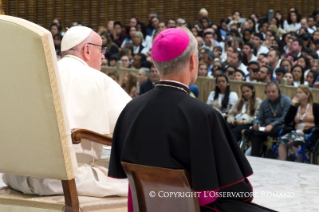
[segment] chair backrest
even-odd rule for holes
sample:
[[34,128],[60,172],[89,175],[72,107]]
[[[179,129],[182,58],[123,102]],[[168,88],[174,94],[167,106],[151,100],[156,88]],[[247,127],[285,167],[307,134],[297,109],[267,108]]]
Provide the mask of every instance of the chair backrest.
[[58,72],[55,52],[51,33],[47,30],[40,26],[22,19],[4,15],[0,15],[0,121],[0,172],[19,175],[64,180],[69,180],[75,177],[77,170],[76,158],[71,141],[70,131],[64,111],[65,111]]
[[189,211],[192,212],[199,212],[200,210],[198,198],[191,188],[189,175],[185,170],[171,169],[133,164],[132,163],[122,162],[122,165],[126,173],[129,180],[132,196],[134,212],[160,212],[164,211],[185,212]]

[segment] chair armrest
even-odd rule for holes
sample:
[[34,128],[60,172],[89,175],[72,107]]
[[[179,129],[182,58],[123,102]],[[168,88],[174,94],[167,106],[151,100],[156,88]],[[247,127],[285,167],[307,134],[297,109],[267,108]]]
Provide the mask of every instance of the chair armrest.
[[97,133],[96,132],[84,129],[74,129],[73,131],[72,129],[71,139],[72,137],[72,142],[73,144],[77,144],[81,143],[81,139],[87,139],[94,142],[105,145],[110,146],[112,145],[112,136],[106,135],[104,135]]

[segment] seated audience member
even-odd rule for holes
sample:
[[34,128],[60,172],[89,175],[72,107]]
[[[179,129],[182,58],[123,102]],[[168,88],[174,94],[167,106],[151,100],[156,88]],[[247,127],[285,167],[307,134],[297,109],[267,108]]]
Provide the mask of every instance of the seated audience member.
[[230,91],[230,88],[229,81],[226,75],[220,75],[216,77],[216,85],[215,90],[210,93],[207,100],[207,104],[211,106],[223,114],[228,112],[236,102],[238,100],[238,96],[236,92],[234,92]]
[[281,84],[281,81],[285,74],[288,72],[286,68],[284,67],[281,67],[277,68],[275,72],[276,76],[276,80],[278,84]]
[[217,76],[221,75],[225,75],[224,69],[221,67],[219,67],[219,69],[218,67],[214,73],[214,76],[212,77],[217,78]]
[[121,45],[121,48],[124,48],[124,45],[127,43],[133,43],[132,40],[132,38],[134,34],[137,30],[136,26],[131,26],[129,29],[128,37],[124,39],[124,40]]
[[249,129],[250,125],[251,126],[255,116],[257,116],[261,102],[261,99],[255,96],[255,90],[253,85],[249,83],[245,83],[241,85],[242,98],[238,100],[235,104],[230,110],[228,114],[227,121],[230,125],[231,126],[232,132],[238,142],[241,138],[241,131],[245,129]]
[[303,55],[299,56],[301,57],[298,57],[297,61],[297,65],[299,65],[303,68],[304,72],[304,77],[305,79],[307,75],[311,68],[311,65],[309,60],[308,57],[307,57]]
[[134,55],[133,59],[132,64],[131,63],[132,68],[138,69],[141,68],[141,64],[145,61],[146,61],[146,56],[142,53],[138,53]]
[[284,58],[281,60],[280,67],[285,67],[289,73],[290,72],[291,72],[292,67],[292,63],[288,58]]
[[121,60],[122,64],[122,68],[131,68],[131,66],[129,58],[127,55],[123,55],[120,60]]
[[223,56],[222,53],[223,51],[221,46],[217,46],[213,48],[214,55],[216,56],[216,60],[217,58],[220,62],[221,61],[223,62],[227,59],[222,57]]
[[280,87],[276,81],[272,81],[267,83],[265,87],[265,91],[267,98],[261,103],[257,117],[254,121],[253,126],[254,133],[252,139],[252,150],[251,154],[254,156],[261,157],[260,150],[261,152],[262,143],[266,140],[268,136],[277,137],[280,130],[283,128],[284,118],[289,108],[291,102],[290,98],[283,94],[281,94]]
[[268,60],[267,56],[268,58],[268,55],[263,53],[257,56],[257,61],[260,67],[266,62],[262,60],[265,58],[267,58]]
[[141,68],[146,68],[151,69],[151,68],[153,64],[153,63],[147,60],[143,61],[141,64]]
[[[314,127],[319,127],[319,104],[313,102],[313,96],[311,90],[308,86],[304,85],[300,85],[297,89],[296,96],[292,100],[290,107],[285,117],[284,122],[287,126],[293,122],[293,128],[294,130],[280,137],[279,152],[279,160],[286,160],[287,156],[287,145],[290,144],[292,145],[292,149],[296,157],[298,148],[304,144],[308,137]],[[313,133],[310,138],[310,142],[316,142],[319,137],[317,133]],[[302,158],[300,154],[297,160],[298,162],[302,162]]]
[[296,65],[292,67],[292,72],[291,72],[293,76],[294,81],[293,83],[295,87],[297,87],[302,84],[306,84],[304,80],[304,70],[300,65]]
[[119,78],[119,73],[115,70],[110,72],[109,71],[108,76],[114,80],[115,82],[119,83],[120,77]]
[[107,33],[104,33],[100,35],[102,40],[102,46],[107,48],[105,53],[104,54],[105,57],[108,61],[112,55],[120,52],[119,51],[119,50],[116,44],[114,43],[113,42],[110,37]]
[[[66,111],[63,111],[71,129],[82,128],[97,132],[101,134],[112,134],[118,118],[122,110],[131,99],[118,84],[105,74],[100,71],[101,61],[104,57],[101,48],[93,45],[91,43],[101,46],[103,41],[100,36],[90,28],[81,26],[74,26],[67,31],[62,39],[61,50],[64,56],[58,63],[57,75],[60,79],[61,92]],[[95,143],[83,138],[80,144],[73,144],[73,150],[69,150],[75,152],[77,161],[77,174],[75,180],[78,195],[85,196],[101,197],[118,195],[123,196],[127,196],[127,190],[128,184],[127,180],[121,180],[107,177],[108,169],[93,162],[101,159],[103,148],[102,144]],[[63,195],[63,188],[60,180],[7,174],[3,174],[3,180],[9,186],[26,194],[30,194],[43,196],[50,195]]]
[[149,68],[145,68],[143,67],[138,71],[137,76],[137,95],[139,95],[140,91],[140,86],[145,82],[148,80],[149,76],[150,69]]
[[293,81],[293,77],[292,73],[288,72],[284,75],[284,77],[283,78],[287,80],[287,85],[292,86],[294,86]]
[[262,57],[261,64],[260,62],[261,66],[267,65],[268,66],[270,66],[270,62],[268,58],[269,57],[264,57],[263,59]]
[[229,65],[225,70],[225,74],[229,80],[234,80],[234,75],[237,70],[236,67],[235,67],[231,65]]
[[204,62],[200,62],[199,65],[198,72],[198,76],[207,77],[208,69],[207,71],[207,66]]
[[211,77],[212,78],[214,74],[213,72],[213,68],[215,60],[213,59],[215,59],[215,55],[212,51],[205,49],[202,58],[203,56],[203,62],[207,64],[208,68],[208,77]]
[[238,69],[242,70],[244,72],[245,76],[249,74],[247,70],[247,67],[242,63],[243,57],[243,53],[238,51],[236,51],[232,53],[232,56],[230,61],[230,65],[231,65],[237,68]]
[[122,82],[122,87],[129,96],[133,98],[134,96],[135,98],[136,90],[137,90],[136,85],[136,77],[133,73],[129,72],[127,72],[124,76]]
[[113,55],[112,55],[108,61],[108,66],[111,67],[116,67],[117,63],[118,60],[119,62],[120,55],[119,54],[115,54]]
[[224,69],[224,67],[221,61],[217,59],[216,58],[214,62],[213,65],[214,63],[213,68],[213,73],[214,77],[216,75],[214,74],[218,68],[220,68]]
[[247,65],[250,63],[248,62],[257,61],[257,57],[255,55],[255,51],[254,44],[251,42],[246,42],[243,46],[244,58],[243,62],[244,60],[245,65]]
[[128,57],[130,61],[131,62],[133,58],[133,52],[132,54],[133,50],[133,44],[128,43],[124,45],[125,47],[120,50],[120,57],[122,57],[124,55],[128,56]]
[[154,65],[154,63],[151,67],[149,74],[149,79],[145,82],[141,84],[140,89],[139,95],[141,95],[153,89],[155,85],[155,83],[156,83],[160,80],[158,71]]
[[260,33],[254,33],[253,38],[253,42],[255,45],[255,47],[257,51],[257,56],[256,54],[257,58],[260,54],[263,54],[261,53],[267,54],[269,51],[267,47],[261,45],[263,40],[264,40],[263,35]]
[[245,78],[244,72],[238,69],[238,70],[235,71],[234,76],[234,80],[239,81],[246,81],[246,76]]
[[258,81],[263,83],[267,83],[270,82],[273,74],[272,73],[273,71],[271,67],[267,65],[262,65],[264,66],[261,66],[259,71],[258,74]]
[[310,70],[307,75],[306,81],[307,81],[309,87],[314,88],[315,88],[314,86],[314,82],[315,82],[319,75],[318,71],[316,70]]
[[250,76],[246,77],[246,81],[251,82],[257,82],[259,79],[258,75],[259,69],[260,68],[258,62],[256,61],[252,61],[248,63],[248,69],[249,75]]
[[143,45],[144,40],[143,35],[141,32],[138,31],[134,33],[132,38],[133,48],[133,53],[134,55],[139,53],[143,53],[145,55],[148,53],[149,49],[144,46]]
[[122,31],[122,26],[121,22],[117,21],[115,22],[114,23],[114,29],[113,27],[112,34],[110,36],[114,43],[119,47],[120,47],[126,37],[127,37],[125,33],[123,32]]

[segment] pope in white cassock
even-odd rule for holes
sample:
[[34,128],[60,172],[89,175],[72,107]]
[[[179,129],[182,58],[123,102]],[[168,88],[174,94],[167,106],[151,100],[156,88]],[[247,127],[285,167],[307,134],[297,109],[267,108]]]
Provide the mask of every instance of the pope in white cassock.
[[[105,57],[101,54],[102,42],[100,36],[89,28],[81,26],[77,26],[68,30],[62,40],[61,49],[64,56],[58,63],[59,70],[61,78],[62,90],[66,107],[66,112],[71,129],[80,128],[91,130],[103,134],[109,134],[113,132],[118,117],[122,110],[131,99],[119,85],[105,74],[100,72],[101,61]],[[108,170],[104,167],[94,164],[94,161],[99,160],[102,154],[103,145],[86,140],[82,140],[80,144],[74,145],[78,164],[78,174],[75,180],[77,189],[79,195],[102,197],[112,195],[127,196],[128,183],[127,179],[115,179],[107,177]],[[56,180],[4,174],[3,181],[9,186],[26,194],[51,195],[63,194],[61,181]]]

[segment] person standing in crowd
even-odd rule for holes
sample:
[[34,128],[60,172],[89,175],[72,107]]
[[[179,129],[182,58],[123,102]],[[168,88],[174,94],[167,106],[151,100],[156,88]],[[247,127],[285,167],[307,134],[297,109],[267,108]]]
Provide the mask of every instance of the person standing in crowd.
[[253,123],[253,129],[254,131],[252,139],[252,153],[251,151],[252,156],[260,157],[261,155],[260,150],[261,152],[262,143],[266,140],[268,136],[277,137],[279,132],[283,127],[284,122],[284,118],[289,108],[291,102],[290,98],[285,95],[281,93],[279,85],[274,81],[272,81],[267,83],[265,87],[265,91],[267,98],[263,100],[260,106],[259,111],[256,118]]
[[255,93],[255,89],[252,83],[245,83],[241,85],[241,86],[242,99],[241,97],[230,110],[228,114],[227,121],[230,125],[232,132],[234,136],[237,141],[241,140],[241,136],[242,130],[247,129],[249,129],[252,124],[253,121],[255,116],[257,116],[261,102],[260,98],[256,97]]
[[[286,160],[287,156],[287,148],[288,144],[292,144],[292,149],[295,156],[297,155],[298,148],[304,144],[308,137],[314,127],[319,127],[319,104],[313,102],[313,95],[311,90],[308,86],[304,85],[300,85],[297,89],[296,96],[292,100],[291,104],[287,113],[284,119],[284,123],[287,125],[293,123],[293,130],[287,134],[283,134],[280,138],[280,142],[278,151],[280,160]],[[313,143],[317,141],[319,137],[319,133],[314,133],[310,138],[310,142]],[[298,162],[302,162],[302,156],[300,153],[297,159]]]
[[216,86],[215,90],[210,93],[207,100],[207,104],[211,106],[217,110],[222,114],[225,116],[236,102],[238,100],[238,96],[237,93],[230,91],[230,86],[228,78],[224,75],[220,75],[216,77]]

